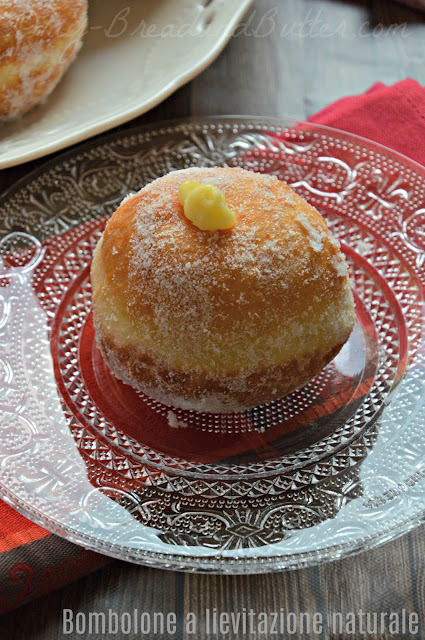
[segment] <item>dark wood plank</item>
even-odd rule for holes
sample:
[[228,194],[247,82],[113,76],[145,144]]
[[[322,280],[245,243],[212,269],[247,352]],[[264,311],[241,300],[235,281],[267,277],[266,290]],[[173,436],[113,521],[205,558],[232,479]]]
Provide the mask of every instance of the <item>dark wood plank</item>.
[[[341,612],[345,621],[349,612],[356,612],[360,611],[388,615],[392,612],[400,612],[403,607],[410,612],[418,612],[417,605],[413,589],[416,572],[415,565],[416,558],[412,558],[409,551],[409,537],[405,536],[394,542],[387,544],[371,552],[366,553],[334,563],[322,565],[319,569],[321,592],[325,595],[327,603],[327,615],[332,618],[333,614]],[[334,635],[341,640],[346,640],[353,635],[344,630],[342,634]],[[379,633],[376,637],[386,639],[391,637],[387,627],[384,633]],[[415,637],[409,635],[405,637]]]
[[302,41],[282,37],[281,32],[287,19],[297,22],[303,18],[304,2],[273,3],[268,0],[258,0],[235,33],[225,50],[215,63],[193,81],[192,109],[194,114],[205,115],[210,113],[279,116],[286,115],[298,118],[304,117],[303,96],[303,81],[299,66],[303,58]]
[[[214,637],[212,623],[214,612],[240,612],[251,609],[257,614],[261,612],[295,612],[320,613],[325,620],[334,613],[341,613],[344,621],[349,613],[358,611],[384,613],[399,612],[404,608],[410,612],[417,612],[423,627],[418,635],[404,634],[403,639],[422,638],[425,622],[424,600],[425,586],[425,525],[412,533],[369,552],[317,567],[288,572],[248,576],[224,576],[185,574],[149,569],[121,562],[116,562],[70,585],[66,588],[43,597],[0,618],[0,636],[14,640],[27,640],[29,628],[32,640],[58,640],[63,637],[78,638],[78,634],[62,635],[62,610],[68,608],[86,613],[111,610],[119,613],[132,612],[136,608],[140,612],[176,612],[180,621],[176,633],[162,635],[163,639],[196,637],[203,640]],[[190,611],[196,615],[198,632],[195,637],[185,632],[185,624]],[[331,634],[324,628],[323,633],[313,636],[324,640],[352,638],[350,634]],[[392,636],[387,633],[369,636],[377,640],[389,640]],[[229,638],[242,639],[244,635],[230,633]],[[272,637],[287,639],[288,634],[278,634]],[[128,638],[138,638],[141,634],[128,634]]]
[[[153,626],[155,612],[162,612],[165,616],[170,612],[175,613],[178,619],[176,633],[159,637],[180,639],[183,634],[183,575],[176,573],[151,569],[122,562],[118,562],[108,565],[108,571],[101,570],[70,585],[66,588],[40,598],[36,601],[0,618],[0,638],[21,638],[28,637],[28,630],[31,629],[31,638],[37,639],[50,640],[66,637],[78,637],[78,633],[63,635],[63,609],[71,609],[76,612],[106,612],[110,609],[120,615],[125,612],[133,613],[137,608],[139,616],[144,612],[150,612],[152,616],[151,621]],[[140,638],[140,633],[125,635],[130,638]]]
[[[377,80],[390,84],[409,75],[425,85],[425,15],[389,0],[289,0],[280,3],[275,0],[257,0],[223,53],[204,73],[147,114],[119,128],[125,130],[135,125],[188,116],[231,113],[279,116],[287,115],[302,119],[339,97],[364,91]],[[384,612],[397,611],[404,607],[417,612],[422,623],[422,630],[416,637],[425,637],[425,525],[406,536],[370,552],[319,567],[260,576],[221,576],[178,574],[116,562],[81,580],[4,616],[0,621],[0,637],[12,640],[52,640],[82,637],[75,634],[62,636],[62,608],[71,608],[76,612],[105,611],[110,608],[116,611],[175,611],[180,619],[176,634],[150,637],[197,638],[219,637],[206,632],[206,609],[239,613],[245,607],[252,607],[255,612],[272,611],[318,612],[325,616],[333,612],[347,613],[360,610]],[[42,159],[0,172],[0,192],[46,160]],[[185,616],[191,611],[196,614],[199,625],[196,637],[185,634]],[[324,640],[340,637],[325,631],[318,636]],[[380,634],[371,637],[380,640],[389,636]],[[228,638],[243,638],[241,634],[230,634]],[[284,633],[275,638],[289,638]]]

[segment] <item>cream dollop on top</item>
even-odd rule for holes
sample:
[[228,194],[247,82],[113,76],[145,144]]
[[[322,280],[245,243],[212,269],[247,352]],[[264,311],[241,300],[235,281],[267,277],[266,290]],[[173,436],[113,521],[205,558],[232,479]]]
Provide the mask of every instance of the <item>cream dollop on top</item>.
[[196,180],[187,180],[181,184],[179,191],[179,199],[184,208],[184,215],[196,226],[202,230],[213,231],[229,229],[235,225],[236,221],[235,213],[227,207],[224,194],[218,187],[212,184],[202,184]]

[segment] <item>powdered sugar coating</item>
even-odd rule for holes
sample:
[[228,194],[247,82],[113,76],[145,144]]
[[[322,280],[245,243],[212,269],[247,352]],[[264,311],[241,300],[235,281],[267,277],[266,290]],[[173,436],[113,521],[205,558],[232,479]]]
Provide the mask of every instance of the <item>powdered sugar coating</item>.
[[81,40],[87,24],[87,0],[0,0],[0,119],[8,119],[20,116],[36,104],[44,100],[53,89],[74,58],[81,44]]
[[[346,318],[352,317],[352,301],[348,295],[344,302],[344,308],[339,304],[332,304],[323,315],[315,318],[314,325],[308,320],[303,323],[302,333],[307,337],[313,335],[318,324],[330,330],[333,336],[339,336],[340,341],[329,350],[326,343],[322,348],[303,356],[298,355],[298,359],[280,366],[270,367],[260,371],[250,370],[240,371],[236,374],[217,374],[212,371],[207,375],[199,376],[195,368],[190,373],[173,370],[166,355],[155,354],[154,366],[146,358],[146,349],[134,345],[123,347],[118,343],[112,344],[101,323],[95,318],[96,339],[105,359],[116,377],[164,405],[190,411],[220,413],[240,412],[273,399],[277,399],[302,386],[317,374],[338,352],[351,333],[351,324],[347,324]],[[172,416],[167,416],[170,426],[182,429],[184,425],[174,421]]]
[[[323,364],[332,349],[347,339],[353,324],[353,303],[347,276],[342,277],[344,260],[325,222],[314,209],[277,178],[229,168],[193,168],[172,173],[155,181],[124,202],[107,227],[94,262],[93,277],[98,330],[108,362],[114,360],[114,344],[119,345],[132,372],[128,373],[121,354],[111,367],[125,380],[134,384],[134,376],[147,379],[138,387],[154,397],[185,408],[231,410],[244,404],[254,382],[275,398],[287,391],[281,371],[295,383],[306,380],[318,371],[310,372],[312,361]],[[236,213],[236,225],[231,231],[213,233],[199,230],[186,219],[178,199],[179,185],[188,178],[215,184],[224,192],[228,206]],[[183,376],[196,378],[196,389],[185,399],[180,388]]]
[[173,428],[188,428],[188,425],[183,421],[179,420],[177,416],[174,412],[170,410],[167,414],[167,421],[170,427]]
[[296,216],[296,220],[305,228],[308,234],[308,240],[311,247],[314,251],[318,252],[322,250],[324,245],[324,242],[329,234],[322,230],[319,231],[304,214],[300,214]]

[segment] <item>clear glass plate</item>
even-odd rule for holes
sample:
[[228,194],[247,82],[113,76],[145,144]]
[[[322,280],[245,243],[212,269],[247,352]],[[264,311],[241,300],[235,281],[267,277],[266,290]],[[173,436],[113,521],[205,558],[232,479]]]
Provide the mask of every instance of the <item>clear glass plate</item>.
[[[0,202],[0,492],[4,499],[34,521],[64,537],[111,556],[158,567],[196,571],[249,573],[304,566],[365,550],[407,531],[424,520],[425,474],[425,381],[423,323],[423,285],[425,278],[425,170],[404,157],[360,138],[322,127],[290,121],[233,117],[174,122],[116,134],[67,153],[21,181]],[[358,321],[350,339],[337,358],[307,386],[285,398],[240,414],[215,415],[176,410],[148,399],[114,378],[103,362],[93,337],[89,272],[92,252],[106,220],[124,197],[165,172],[191,166],[231,165],[278,175],[318,208],[341,243],[349,261]]]

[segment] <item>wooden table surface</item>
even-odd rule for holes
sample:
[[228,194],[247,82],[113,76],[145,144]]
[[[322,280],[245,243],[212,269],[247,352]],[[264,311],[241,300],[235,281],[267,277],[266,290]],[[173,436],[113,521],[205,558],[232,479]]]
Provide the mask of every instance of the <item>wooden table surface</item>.
[[[340,96],[363,92],[376,80],[389,84],[409,76],[425,85],[425,15],[388,0],[257,0],[244,20],[245,24],[212,66],[152,111],[123,127],[187,115],[238,114],[281,116],[286,115],[303,119]],[[83,637],[76,634],[62,635],[62,608],[72,608],[75,612],[104,611],[109,607],[117,611],[174,611],[177,615],[176,634],[150,637],[201,638],[220,637],[204,631],[206,609],[238,613],[244,607],[251,607],[257,612],[279,610],[330,613],[368,611],[382,613],[405,609],[418,612],[421,628],[418,634],[371,634],[368,638],[425,638],[425,525],[409,534],[369,552],[336,562],[308,569],[257,576],[230,576],[192,575],[145,568],[117,561],[59,591],[55,592],[4,616],[0,621],[0,638],[21,640]],[[42,163],[44,159],[0,172],[0,191]],[[183,622],[188,610],[198,615],[201,631],[195,636],[186,635]],[[333,635],[323,631],[317,638],[358,638],[367,636]],[[269,637],[283,638],[311,636],[278,634]],[[244,636],[229,634],[229,638]],[[143,637],[131,634],[124,637]]]

